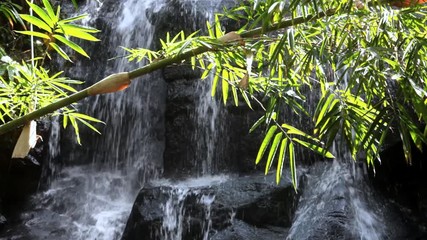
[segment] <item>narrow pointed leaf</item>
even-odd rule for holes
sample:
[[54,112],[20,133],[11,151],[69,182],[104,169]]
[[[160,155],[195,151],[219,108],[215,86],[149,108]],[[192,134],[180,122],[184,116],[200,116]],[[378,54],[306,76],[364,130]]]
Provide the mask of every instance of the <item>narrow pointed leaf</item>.
[[27,2],[29,5],[34,11],[45,23],[49,25],[50,28],[53,28],[54,26],[54,22],[47,13],[47,12],[35,4],[31,4],[33,3],[27,1]]
[[296,138],[293,138],[292,140],[313,151],[327,158],[335,158],[334,155],[325,149],[321,147],[311,143],[307,142],[304,141]]
[[66,35],[90,41],[100,41],[100,40],[89,33],[81,30],[73,26],[67,25],[63,24],[65,25],[61,25],[60,28],[56,29],[55,32],[62,33]]
[[282,139],[283,133],[284,132],[280,132],[277,134],[276,135],[270,148],[270,151],[268,156],[266,165],[265,170],[265,174],[267,175],[269,170],[270,170],[272,164],[274,160],[276,154],[279,147],[279,144]]
[[266,117],[264,114],[263,116],[258,119],[253,125],[250,129],[249,132],[250,133],[251,133],[256,129],[263,123],[265,123]]
[[224,69],[222,72],[222,87],[223,103],[226,104],[228,98],[229,90],[229,85],[227,81],[228,79],[229,81],[229,75],[228,70]]
[[49,45],[57,52],[66,60],[71,61],[71,59],[69,57],[62,48],[59,47],[56,43],[52,42],[50,42]]
[[279,152],[277,167],[276,172],[276,183],[279,185],[282,174],[285,160],[287,145],[288,147],[288,138],[284,138],[281,143],[281,144]]
[[272,126],[271,126],[266,135],[259,149],[255,163],[258,164],[262,158],[274,134],[277,129],[277,127],[278,126],[274,125]]
[[218,76],[219,73],[215,73],[212,84],[211,95],[213,97],[215,96],[216,92],[216,90],[219,78],[219,74]]
[[57,19],[54,11],[51,4],[50,4],[49,0],[43,0],[43,4],[50,18],[50,19],[54,20],[55,24],[58,20]]
[[34,16],[29,15],[25,14],[20,14],[21,18],[29,23],[34,25],[41,29],[46,31],[50,33],[52,33],[52,29],[46,23],[40,19]]
[[38,37],[45,39],[48,39],[49,41],[50,37],[46,34],[42,33],[33,31],[14,31],[21,34],[22,34]]
[[290,142],[289,145],[289,154],[290,166],[291,176],[292,182],[295,190],[296,192],[298,184],[297,179],[297,175],[296,168],[295,157],[294,146],[292,142]]
[[62,36],[57,34],[54,34],[53,37],[64,43],[66,45],[74,50],[80,54],[88,58],[90,58],[88,54],[78,45]]

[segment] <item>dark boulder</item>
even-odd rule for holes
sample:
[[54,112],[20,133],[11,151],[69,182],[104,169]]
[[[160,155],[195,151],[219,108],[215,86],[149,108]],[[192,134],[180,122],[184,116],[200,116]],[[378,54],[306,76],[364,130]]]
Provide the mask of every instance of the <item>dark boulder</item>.
[[391,209],[396,213],[396,218],[401,220],[406,229],[400,237],[403,239],[427,239],[427,169],[424,162],[427,158],[427,149],[426,145],[421,153],[414,145],[412,151],[412,163],[406,162],[401,143],[397,142],[388,146],[381,154],[382,163],[376,161],[375,168],[375,173],[371,170],[370,180],[376,190],[389,200]]
[[36,191],[39,186],[39,181],[41,177],[42,167],[46,159],[48,148],[49,134],[50,124],[47,122],[38,122],[37,127],[37,134],[41,136],[42,141],[38,141],[35,148],[31,149],[29,155],[23,159],[13,159],[11,158],[14,147],[21,131],[20,129],[15,130],[5,134],[0,139],[0,197],[3,201],[4,206],[10,202],[21,201]]
[[233,224],[225,229],[213,234],[214,235],[208,239],[213,240],[266,240],[285,239],[288,233],[288,228],[279,227],[273,226],[266,226],[262,228],[258,228],[248,224],[240,220],[237,219],[233,220]]
[[147,239],[203,239],[208,235],[217,239],[221,236],[227,236],[233,240],[231,232],[236,231],[242,231],[239,236],[243,237],[249,232],[265,231],[283,237],[291,223],[299,195],[295,193],[291,184],[284,179],[279,185],[275,185],[273,176],[264,177],[259,175],[253,176],[217,180],[222,182],[214,184],[209,184],[202,186],[193,186],[187,181],[167,186],[156,186],[142,189],[135,202],[124,232],[122,239],[126,240],[139,239],[143,237]]

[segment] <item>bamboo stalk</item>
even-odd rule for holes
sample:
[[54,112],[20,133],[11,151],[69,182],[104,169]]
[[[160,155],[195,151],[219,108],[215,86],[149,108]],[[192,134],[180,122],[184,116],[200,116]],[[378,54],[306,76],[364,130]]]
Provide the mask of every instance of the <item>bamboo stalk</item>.
[[[53,112],[61,108],[81,100],[87,97],[99,94],[115,92],[124,88],[129,84],[131,80],[143,75],[156,71],[172,64],[180,62],[191,57],[199,55],[205,52],[217,50],[205,46],[201,46],[197,48],[185,51],[178,55],[158,60],[147,65],[129,72],[121,74],[126,75],[126,79],[122,76],[119,81],[116,73],[111,75],[96,83],[89,87],[67,97],[49,105],[39,109],[1,125],[0,126],[0,135],[1,135],[29,122],[36,119]],[[335,14],[335,10],[329,10],[325,12],[320,12],[315,15],[309,15],[305,17],[300,17],[292,19],[287,19],[266,28],[257,28],[240,33],[240,39],[250,38],[258,36],[262,34],[312,21]],[[231,43],[227,40],[222,41],[220,37],[219,41],[226,45]],[[103,88],[108,88],[104,92]],[[237,36],[233,35],[235,40]]]

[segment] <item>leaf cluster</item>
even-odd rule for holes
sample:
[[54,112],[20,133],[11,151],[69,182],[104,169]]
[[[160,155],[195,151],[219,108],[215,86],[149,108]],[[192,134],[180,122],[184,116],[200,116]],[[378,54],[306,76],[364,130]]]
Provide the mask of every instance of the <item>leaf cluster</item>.
[[86,18],[86,14],[76,16],[65,19],[61,19],[60,12],[60,6],[56,7],[56,12],[48,0],[43,0],[43,8],[37,5],[27,1],[29,6],[38,16],[32,16],[28,14],[20,14],[21,18],[30,24],[32,24],[38,28],[38,31],[16,31],[19,33],[36,37],[41,38],[46,48],[45,54],[50,58],[49,51],[52,50],[56,51],[60,56],[69,61],[71,60],[68,54],[61,47],[59,43],[63,44],[80,54],[88,58],[89,56],[82,47],[71,40],[72,37],[89,41],[100,41],[92,35],[100,30],[76,24],[73,22]]
[[[221,88],[223,102],[227,103],[231,91],[236,106],[239,102],[239,92],[250,107],[255,101],[266,113],[254,125],[253,129],[262,125],[265,129],[265,137],[259,149],[256,164],[266,158],[266,174],[277,159],[276,175],[279,182],[286,158],[288,159],[293,183],[297,186],[295,147],[299,145],[329,158],[334,156],[328,150],[337,139],[342,140],[354,160],[364,155],[368,165],[372,167],[387,139],[392,135],[400,137],[407,161],[411,162],[411,144],[421,150],[423,144],[427,144],[427,119],[426,48],[425,35],[427,31],[426,22],[427,6],[413,4],[406,8],[397,8],[382,1],[365,2],[349,0],[341,1],[293,0],[289,1],[277,0],[252,0],[231,9],[226,9],[222,15],[216,15],[214,23],[207,23],[208,36],[199,36],[199,31],[186,37],[182,32],[172,38],[168,35],[161,43],[163,47],[157,54],[160,58],[174,58],[185,52],[198,51],[187,61],[194,67],[203,69],[202,80],[211,76],[213,97]],[[291,109],[292,114],[308,116],[312,121],[306,128],[314,130],[305,132],[285,121],[294,117],[285,115],[285,109]],[[234,34],[223,34],[220,17],[230,18],[246,24]],[[231,41],[226,41],[232,35]]]
[[[60,5],[55,10],[48,0],[43,0],[41,6],[27,1],[28,6],[32,9],[36,16],[28,14],[18,14],[15,9],[23,9],[18,5],[6,2],[0,4],[0,11],[10,17],[10,21],[21,21],[24,26],[22,20],[37,27],[37,30],[29,30],[15,31],[18,33],[43,39],[42,40],[47,49],[38,56],[31,60],[32,65],[23,60],[20,62],[14,61],[0,46],[0,122],[5,123],[13,119],[19,118],[36,110],[55,103],[77,92],[75,86],[83,82],[63,77],[63,71],[57,73],[51,74],[49,70],[43,67],[44,60],[45,56],[50,57],[50,50],[53,50],[65,59],[71,61],[70,57],[60,45],[60,43],[70,48],[85,57],[89,57],[82,47],[75,43],[71,38],[93,41],[100,41],[92,35],[100,30],[75,24],[76,21],[83,19],[87,16],[85,14],[61,20]],[[52,114],[63,116],[63,124],[64,128],[71,124],[75,131],[78,143],[80,144],[79,129],[78,123],[85,125],[99,134],[99,131],[91,124],[101,122],[100,120],[77,112],[76,105],[62,108]],[[2,11],[1,9],[10,9],[7,11]]]
[[[73,86],[82,84],[83,82],[62,77],[63,72],[59,72],[51,75],[50,72],[41,66],[37,66],[33,67],[25,62],[19,63],[13,60],[8,56],[3,53],[5,52],[0,50],[0,122],[4,123],[11,119],[15,119],[31,112],[37,109],[47,106],[60,100],[77,91]],[[71,122],[76,134],[78,143],[80,143],[78,122],[82,123],[97,132],[100,132],[88,121],[95,122],[102,122],[92,117],[76,112],[75,106],[70,106],[62,109],[54,113],[54,115],[63,115],[63,128],[67,127],[68,120]]]

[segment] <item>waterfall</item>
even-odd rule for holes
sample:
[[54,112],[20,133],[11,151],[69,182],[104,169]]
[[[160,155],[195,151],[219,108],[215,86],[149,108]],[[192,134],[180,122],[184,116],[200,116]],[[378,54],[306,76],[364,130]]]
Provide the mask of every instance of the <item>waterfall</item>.
[[[88,114],[104,121],[106,126],[99,125],[101,137],[81,126],[82,146],[76,145],[73,134],[59,132],[60,123],[53,121],[51,132],[49,168],[52,172],[60,161],[62,170],[56,170],[56,178],[51,178],[48,189],[35,195],[21,217],[23,225],[18,227],[18,235],[28,239],[87,239],[110,240],[120,238],[137,192],[149,179],[156,178],[161,172],[164,147],[164,117],[166,86],[163,80],[157,72],[134,81],[129,88],[122,92],[90,98],[78,104],[78,108]],[[131,70],[146,63],[129,63],[123,56],[124,52],[119,46],[151,48],[155,29],[147,17],[147,12],[156,13],[163,5],[163,1],[153,0],[129,0],[121,2],[103,0],[105,1],[88,1],[88,5],[81,6],[82,10],[91,14],[91,19],[84,23],[101,28],[102,32],[99,36],[102,41],[95,46],[84,45],[92,59],[79,61],[67,74],[73,78],[86,80],[86,85],[92,84],[113,73]]]
[[303,193],[300,199],[294,220],[287,239],[289,240],[312,239],[348,239],[377,240],[386,239],[387,230],[384,224],[385,218],[383,212],[384,208],[381,204],[381,200],[375,197],[371,188],[365,178],[367,173],[362,167],[352,160],[349,152],[344,150],[345,146],[338,141],[333,144],[332,151],[337,158],[331,162],[318,162],[311,167],[311,171],[307,176],[307,181],[304,185]]
[[202,175],[217,173],[216,163],[222,160],[225,156],[222,154],[224,150],[222,142],[225,141],[224,126],[222,122],[225,118],[224,116],[225,112],[223,109],[222,103],[218,100],[220,96],[218,96],[214,100],[211,95],[212,80],[212,76],[204,81],[198,81],[196,90],[199,95],[196,104],[196,110],[193,118],[196,120],[196,128],[193,134],[192,140],[196,145],[196,152],[195,156],[196,166],[199,165],[198,169]]

